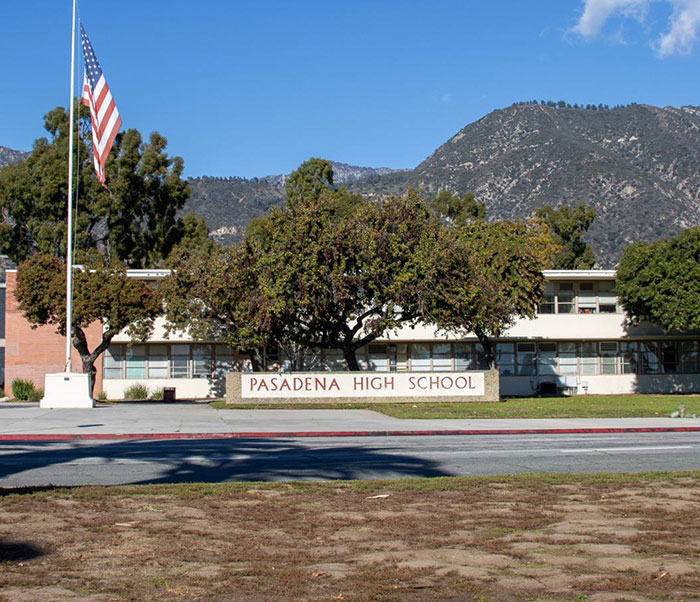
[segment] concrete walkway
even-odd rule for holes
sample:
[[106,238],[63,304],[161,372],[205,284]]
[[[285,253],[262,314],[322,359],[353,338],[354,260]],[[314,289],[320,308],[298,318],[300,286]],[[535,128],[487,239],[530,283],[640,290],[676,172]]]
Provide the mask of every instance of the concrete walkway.
[[40,409],[37,404],[5,402],[0,404],[0,441],[19,440],[124,439],[196,438],[203,437],[237,438],[242,437],[404,435],[469,434],[474,435],[499,434],[597,432],[700,431],[700,419],[645,418],[597,419],[440,419],[435,420],[399,419],[368,410],[310,410],[288,409],[262,410],[217,410],[205,403],[179,402],[174,404],[154,403],[122,403],[111,405],[100,405],[91,409]]

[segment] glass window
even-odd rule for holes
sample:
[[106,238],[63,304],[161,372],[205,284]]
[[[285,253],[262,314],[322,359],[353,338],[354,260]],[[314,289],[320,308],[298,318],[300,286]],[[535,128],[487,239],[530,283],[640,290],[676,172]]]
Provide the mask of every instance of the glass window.
[[430,346],[426,344],[416,343],[411,345],[411,371],[430,371]]
[[580,349],[580,371],[581,375],[593,375],[598,374],[598,359],[597,346],[595,342],[582,342]]
[[462,371],[475,369],[475,364],[473,358],[473,352],[471,343],[455,343],[455,371]]
[[558,344],[559,358],[559,375],[576,375],[578,372],[577,365],[577,344],[574,342],[563,342]]
[[321,354],[320,350],[312,349],[307,349],[304,351],[303,364],[303,371],[317,371],[321,369]]
[[574,313],[574,287],[573,283],[560,282],[558,286],[559,290],[557,300],[557,313]]
[[475,369],[480,370],[489,370],[490,366],[485,353],[483,347],[481,343],[476,343],[474,347],[475,347],[475,351],[476,367]]
[[126,349],[126,378],[146,378],[146,354],[144,345],[134,345]]
[[537,366],[537,373],[540,375],[555,375],[557,372],[556,343],[541,343],[538,345]]
[[617,342],[600,342],[600,368],[601,374],[618,374],[618,347]]
[[324,359],[324,369],[330,371],[344,371],[346,368],[346,364],[343,353],[340,349],[329,349],[325,350]]
[[596,294],[595,296],[594,284],[591,282],[583,282],[579,284],[578,309],[578,313],[596,313],[597,309]]
[[506,376],[515,375],[515,364],[514,343],[496,343],[496,362],[498,366],[500,374]]
[[103,369],[105,379],[114,379],[123,378],[122,368],[124,359],[124,346],[120,344],[118,345],[111,345],[106,351],[104,355],[104,362]]
[[378,371],[388,371],[389,366],[388,359],[387,349],[386,345],[380,344],[370,344],[368,347],[369,370]]
[[640,343],[640,351],[642,363],[642,371],[646,374],[654,374],[659,373],[660,365],[658,351],[658,344],[654,341],[644,341]]
[[219,378],[225,378],[226,373],[234,371],[236,367],[236,362],[235,353],[233,349],[225,345],[219,344],[215,346],[215,375]]
[[432,351],[433,359],[432,369],[435,371],[450,371],[452,368],[452,357],[451,344],[447,343],[438,343],[433,345]]
[[614,289],[614,282],[610,281],[603,281],[598,283],[598,297],[599,313],[617,313],[617,301]]
[[619,345],[622,368],[622,372],[626,374],[633,374],[638,372],[638,361],[639,357],[638,352],[638,347],[636,342],[621,341]]
[[189,378],[189,358],[190,346],[185,344],[174,344],[170,346],[171,355],[170,360],[170,374],[172,378]]
[[517,375],[534,375],[535,371],[535,343],[517,343]]
[[148,346],[148,378],[167,378],[169,369],[168,346],[163,344],[156,344]]
[[193,347],[193,378],[210,378],[212,375],[211,345],[197,345]]
[[675,341],[665,341],[661,343],[661,353],[663,369],[663,373],[668,373],[670,374],[680,372],[677,359],[677,347]]
[[698,373],[698,341],[682,341],[680,344],[680,355],[681,371],[684,373]]
[[550,282],[545,283],[545,288],[543,296],[543,300],[539,306],[538,312],[542,314],[551,314],[555,313],[555,306],[554,283]]

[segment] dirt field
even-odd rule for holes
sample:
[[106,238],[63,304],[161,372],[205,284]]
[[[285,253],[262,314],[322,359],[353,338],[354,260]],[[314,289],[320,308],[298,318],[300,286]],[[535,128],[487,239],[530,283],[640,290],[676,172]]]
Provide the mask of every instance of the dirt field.
[[678,475],[567,477],[464,478],[382,482],[159,486],[57,490],[0,496],[0,599],[14,601],[109,600],[460,600],[479,602],[494,600],[565,600],[569,601],[658,600],[700,600],[700,473]]

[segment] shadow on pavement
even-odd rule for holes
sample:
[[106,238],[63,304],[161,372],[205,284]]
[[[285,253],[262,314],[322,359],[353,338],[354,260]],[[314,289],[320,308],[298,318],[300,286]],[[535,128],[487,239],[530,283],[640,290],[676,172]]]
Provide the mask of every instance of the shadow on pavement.
[[51,485],[83,485],[242,481],[315,480],[451,476],[431,461],[393,452],[391,448],[373,448],[364,444],[315,447],[313,442],[282,439],[257,439],[223,440],[198,440],[136,441],[101,442],[81,441],[66,443],[44,442],[0,442],[0,486],[25,487]]

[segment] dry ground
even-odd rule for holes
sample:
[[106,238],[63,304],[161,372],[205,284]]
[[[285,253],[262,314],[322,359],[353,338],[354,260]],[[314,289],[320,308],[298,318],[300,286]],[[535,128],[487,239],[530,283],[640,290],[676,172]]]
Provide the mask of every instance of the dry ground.
[[700,600],[700,472],[683,474],[462,478],[347,483],[238,484],[62,489],[0,495],[0,599],[14,601],[111,600],[462,600],[474,602],[524,600],[612,601],[617,600]]

